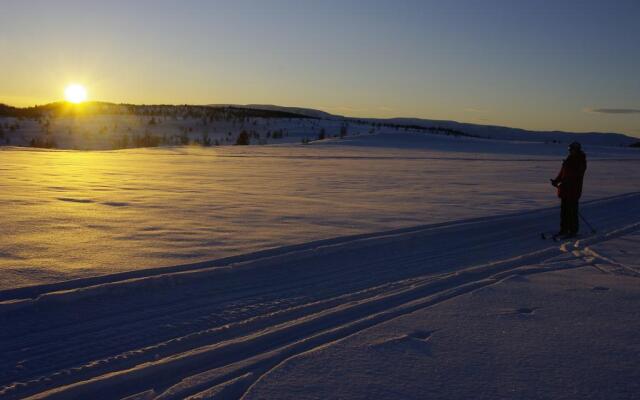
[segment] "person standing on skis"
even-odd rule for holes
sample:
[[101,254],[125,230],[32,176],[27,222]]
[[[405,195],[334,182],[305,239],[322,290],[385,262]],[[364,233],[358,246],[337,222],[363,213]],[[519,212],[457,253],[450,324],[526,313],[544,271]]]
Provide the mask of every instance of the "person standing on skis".
[[579,200],[582,194],[583,180],[587,166],[585,153],[582,151],[580,143],[574,142],[569,145],[569,156],[563,161],[561,169],[556,178],[551,180],[552,185],[557,188],[558,197],[561,199],[561,223],[560,230],[556,236],[575,237],[579,229]]

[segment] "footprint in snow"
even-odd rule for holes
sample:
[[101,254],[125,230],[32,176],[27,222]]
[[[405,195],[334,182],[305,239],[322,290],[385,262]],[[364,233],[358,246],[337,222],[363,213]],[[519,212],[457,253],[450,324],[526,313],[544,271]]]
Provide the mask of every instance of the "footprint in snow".
[[523,316],[533,315],[538,308],[538,307],[534,308],[526,307],[521,307],[519,308],[503,312],[504,313],[500,313],[505,316],[516,315],[525,315]]
[[126,202],[110,201],[109,201],[101,203],[104,205],[112,207],[125,207],[130,205],[130,203]]
[[90,203],[94,203],[94,201],[90,199],[77,198],[63,197],[57,197],[56,199],[60,201],[76,203],[83,203],[87,204]]
[[424,341],[428,341],[431,337],[435,331],[427,331],[417,330],[407,336],[415,339]]
[[416,330],[416,331],[410,333],[395,337],[383,339],[369,344],[368,347],[377,350],[401,351],[404,352],[409,351],[422,353],[428,356],[433,356],[432,352],[430,340],[435,331]]
[[529,282],[529,280],[525,275],[519,274],[516,274],[509,276],[502,281],[504,282]]

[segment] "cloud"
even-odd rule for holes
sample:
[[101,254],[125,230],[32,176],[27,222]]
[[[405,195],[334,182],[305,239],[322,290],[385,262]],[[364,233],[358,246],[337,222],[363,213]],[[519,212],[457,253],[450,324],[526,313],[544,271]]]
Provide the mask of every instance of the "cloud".
[[594,113],[615,114],[640,114],[640,109],[636,109],[630,108],[632,109],[624,108],[600,108],[594,109],[592,108],[585,111]]

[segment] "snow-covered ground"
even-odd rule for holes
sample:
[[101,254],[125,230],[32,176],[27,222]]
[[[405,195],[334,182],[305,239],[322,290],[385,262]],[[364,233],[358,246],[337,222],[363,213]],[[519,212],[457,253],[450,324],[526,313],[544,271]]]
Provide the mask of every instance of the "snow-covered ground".
[[[184,147],[92,152],[31,150],[10,147],[0,151],[0,218],[3,222],[3,239],[0,245],[0,289],[155,267],[193,263],[328,238],[554,206],[558,203],[548,179],[556,175],[566,147],[531,143],[494,143],[494,153],[489,153],[487,141],[422,135],[401,134],[330,142],[324,144],[276,146]],[[640,187],[640,154],[636,149],[587,147],[590,158],[585,190],[586,200],[618,194]],[[556,228],[556,218],[547,221],[546,231]],[[380,147],[382,141],[393,147]],[[401,148],[412,142],[413,148]]]
[[0,250],[0,398],[206,399],[321,398],[634,398],[638,391],[640,238],[640,155],[627,149],[587,147],[589,161],[582,212],[599,231],[593,235],[583,224],[582,238],[558,243],[540,238],[540,233],[557,230],[557,200],[547,180],[556,173],[565,147],[498,142],[493,152],[468,138],[418,138],[383,135],[311,145],[203,149],[173,148],[95,152],[38,151],[10,148],[0,152],[0,213],[4,234]]
[[402,316],[329,345],[315,347],[290,358],[251,382],[252,386],[243,399],[464,399],[636,399],[640,390],[640,341],[638,337],[640,301],[640,234],[635,228],[633,233],[583,247],[579,245],[572,251],[486,280],[469,282],[470,288],[461,288],[449,299],[447,294],[437,294],[428,299],[420,299]]

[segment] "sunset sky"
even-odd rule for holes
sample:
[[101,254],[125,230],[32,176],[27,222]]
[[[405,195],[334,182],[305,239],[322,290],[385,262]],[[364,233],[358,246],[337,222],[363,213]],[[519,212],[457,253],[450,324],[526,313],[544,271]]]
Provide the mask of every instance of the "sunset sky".
[[66,86],[73,82],[86,86],[90,100],[136,103],[206,104],[219,103],[262,103],[316,108],[343,115],[378,117],[407,116],[513,126],[531,129],[586,131],[617,131],[640,137],[640,1],[477,1],[378,0],[218,1],[60,1],[0,0],[0,53],[3,57],[0,78],[0,102],[19,107],[61,100]]

